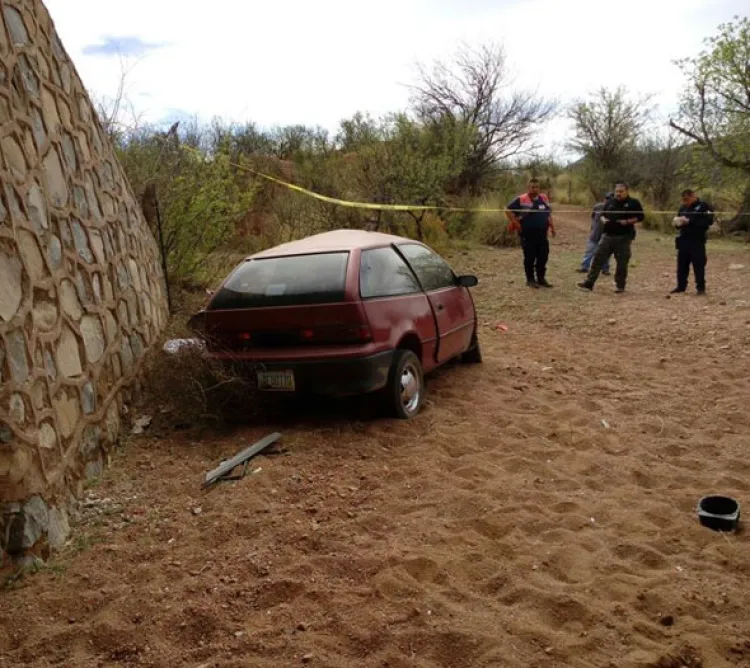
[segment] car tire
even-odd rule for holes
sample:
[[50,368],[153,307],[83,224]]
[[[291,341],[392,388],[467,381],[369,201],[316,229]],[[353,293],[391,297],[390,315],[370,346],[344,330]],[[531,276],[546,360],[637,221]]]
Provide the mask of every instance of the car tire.
[[418,414],[424,403],[425,392],[424,375],[421,363],[416,355],[411,350],[397,350],[392,361],[388,381],[384,393],[389,413],[396,418],[407,420],[412,418]]
[[482,355],[480,346],[476,332],[472,337],[471,343],[469,349],[462,354],[461,359],[462,362],[468,364],[478,364],[482,363]]

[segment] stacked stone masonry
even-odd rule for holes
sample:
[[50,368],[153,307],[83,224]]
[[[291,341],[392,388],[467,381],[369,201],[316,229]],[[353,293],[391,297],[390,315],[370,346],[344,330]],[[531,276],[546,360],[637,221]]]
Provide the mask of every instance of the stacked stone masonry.
[[59,545],[67,532],[66,505],[71,496],[79,495],[87,479],[99,475],[106,463],[108,450],[118,437],[124,397],[135,380],[140,360],[166,324],[167,309],[158,249],[73,64],[61,44],[45,6],[37,0],[0,0],[0,309],[0,548],[15,554],[40,544]]

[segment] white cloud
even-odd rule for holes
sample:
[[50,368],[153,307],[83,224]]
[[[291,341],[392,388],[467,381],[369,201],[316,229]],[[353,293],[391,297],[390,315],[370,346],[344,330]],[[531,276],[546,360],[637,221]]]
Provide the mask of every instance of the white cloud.
[[[635,91],[656,93],[661,105],[673,104],[683,80],[671,60],[698,52],[703,37],[714,33],[718,24],[744,9],[745,0],[631,0],[624,2],[585,0],[517,0],[510,2],[487,0],[381,0],[371,3],[336,0],[270,2],[255,0],[130,0],[113,11],[112,4],[96,0],[47,0],[46,4],[87,88],[94,94],[114,94],[120,77],[118,60],[83,54],[86,47],[110,37],[132,37],[146,44],[168,44],[142,57],[128,79],[130,99],[153,122],[178,109],[206,120],[215,115],[239,121],[251,120],[263,125],[295,123],[318,124],[334,129],[339,120],[361,109],[375,115],[405,107],[409,98],[405,85],[413,79],[415,62],[448,56],[461,40],[474,45],[490,39],[504,43],[519,86],[537,89],[566,102],[601,86],[625,85]],[[546,134],[550,142],[560,139],[566,125],[558,120]]]

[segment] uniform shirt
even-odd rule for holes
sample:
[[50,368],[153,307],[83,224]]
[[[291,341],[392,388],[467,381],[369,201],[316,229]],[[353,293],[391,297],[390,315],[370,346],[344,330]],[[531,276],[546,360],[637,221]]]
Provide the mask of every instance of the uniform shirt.
[[525,204],[521,202],[522,196],[518,196],[506,207],[519,219],[521,226],[521,233],[545,233],[550,227],[551,206],[540,196],[531,199],[530,203]]
[[708,203],[698,200],[690,206],[682,206],[679,210],[678,217],[684,216],[690,221],[685,225],[679,228],[679,235],[681,238],[699,241],[705,241],[707,236],[707,231],[714,221],[714,215],[711,207]]
[[614,198],[606,203],[601,214],[608,219],[603,228],[603,233],[610,236],[635,236],[635,225],[622,225],[619,221],[634,218],[639,222],[644,221],[644,215],[643,208],[639,200],[628,196],[626,199],[621,201]]

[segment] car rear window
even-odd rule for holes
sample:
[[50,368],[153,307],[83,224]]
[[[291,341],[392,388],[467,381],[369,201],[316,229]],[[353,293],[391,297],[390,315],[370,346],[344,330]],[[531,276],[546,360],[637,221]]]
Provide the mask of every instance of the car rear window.
[[249,260],[240,266],[217,293],[211,303],[211,309],[216,310],[330,303],[345,301],[345,282],[349,252],[325,253]]

